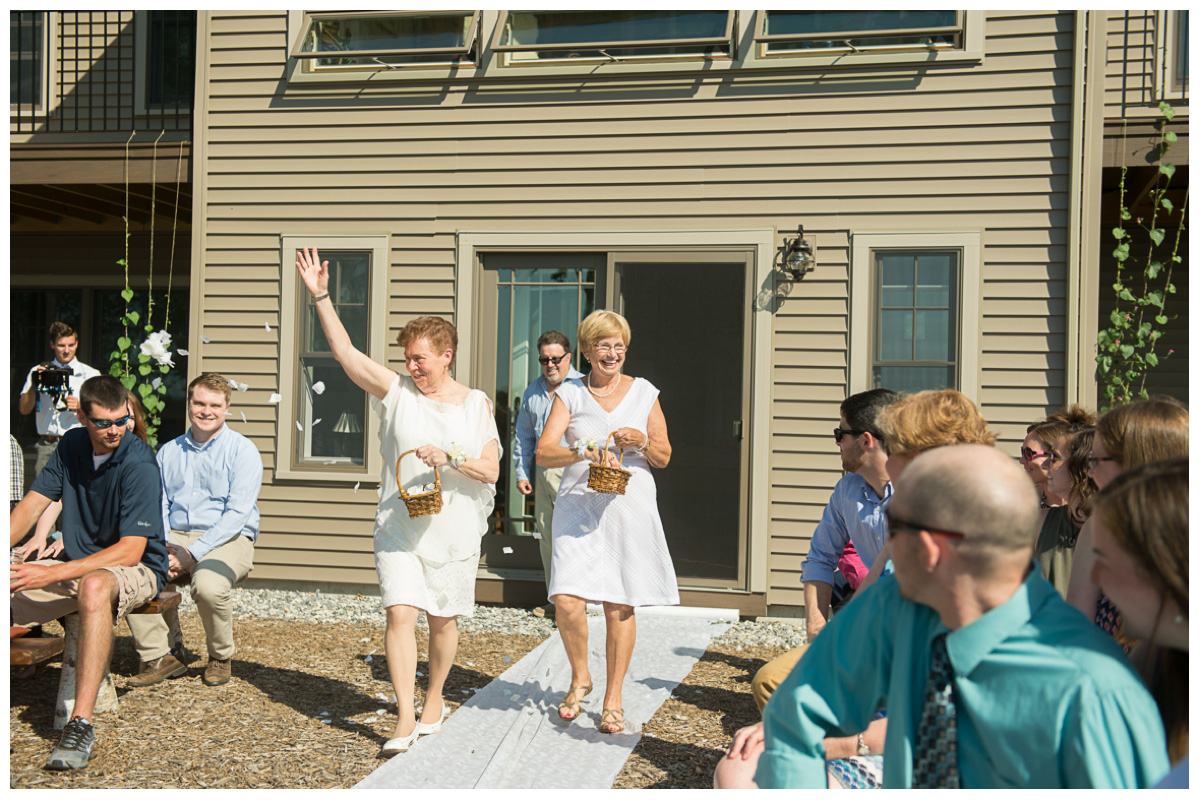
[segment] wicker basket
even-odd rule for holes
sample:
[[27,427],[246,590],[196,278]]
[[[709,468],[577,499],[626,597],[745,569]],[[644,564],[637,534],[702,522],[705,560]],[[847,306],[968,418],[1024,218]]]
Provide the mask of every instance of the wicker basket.
[[443,506],[442,487],[439,470],[434,469],[435,487],[432,491],[418,494],[407,494],[403,488],[400,478],[400,462],[405,456],[416,451],[408,450],[401,454],[397,460],[396,469],[396,478],[400,496],[407,508],[410,519],[439,513]]
[[[633,473],[620,467],[612,467],[591,463],[589,467],[588,488],[600,493],[624,495],[626,486]],[[607,436],[603,450],[607,451],[608,444],[614,432]],[[622,448],[619,458],[619,465],[623,460],[624,450]]]

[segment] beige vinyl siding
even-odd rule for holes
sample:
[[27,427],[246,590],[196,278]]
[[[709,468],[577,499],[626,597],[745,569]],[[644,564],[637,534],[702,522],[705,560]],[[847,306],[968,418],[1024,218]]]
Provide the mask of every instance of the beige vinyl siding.
[[1107,42],[1108,48],[1104,97],[1106,118],[1114,120],[1137,115],[1144,107],[1157,107],[1156,76],[1156,59],[1158,11],[1110,11]]
[[520,82],[516,79],[447,87],[397,84],[289,85],[282,78],[286,56],[285,12],[213,12],[210,28],[211,68],[199,91],[207,96],[206,157],[195,166],[204,174],[203,308],[198,329],[214,343],[195,347],[206,369],[220,366],[253,386],[240,400],[268,467],[261,503],[263,531],[254,578],[375,582],[369,546],[375,497],[373,477],[360,487],[277,485],[273,480],[274,393],[279,354],[278,242],[281,234],[390,234],[388,338],[413,315],[432,312],[454,318],[455,233],[461,231],[711,230],[776,228],[780,247],[800,223],[817,245],[819,266],[783,299],[772,325],[768,604],[800,606],[799,564],[841,467],[830,433],[848,386],[850,313],[849,298],[851,233],[975,230],[982,231],[980,398],[985,413],[1014,455],[1026,425],[1065,402],[1068,179],[1074,13],[988,12],[984,61],[930,69],[798,70]]

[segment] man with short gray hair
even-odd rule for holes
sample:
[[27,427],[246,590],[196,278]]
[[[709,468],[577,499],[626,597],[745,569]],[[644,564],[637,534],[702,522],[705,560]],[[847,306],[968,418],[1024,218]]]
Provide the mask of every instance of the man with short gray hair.
[[987,445],[940,446],[916,457],[897,480],[887,515],[894,575],[883,577],[834,617],[770,700],[764,713],[765,750],[758,759],[755,781],[762,788],[825,788],[826,780],[825,738],[846,736],[865,729],[878,708],[887,707],[888,717],[883,774],[884,788],[1099,788],[1142,788],[1152,786],[1168,771],[1163,727],[1152,698],[1118,646],[1063,600],[1032,563],[1033,532],[1039,510],[1024,473],[1011,458]]

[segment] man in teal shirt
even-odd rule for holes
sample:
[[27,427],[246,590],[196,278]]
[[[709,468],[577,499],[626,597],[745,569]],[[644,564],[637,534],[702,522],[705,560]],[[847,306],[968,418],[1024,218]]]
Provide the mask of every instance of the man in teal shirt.
[[950,756],[961,788],[1136,788],[1153,786],[1168,770],[1164,733],[1156,705],[1118,646],[1061,598],[1031,562],[1037,507],[1026,477],[1013,460],[991,447],[965,445],[935,449],[917,457],[897,482],[888,514],[890,544],[895,574],[880,579],[835,617],[772,697],[764,712],[765,750],[759,758],[754,780],[761,788],[822,788],[826,786],[825,736],[848,736],[866,729],[878,707],[886,707],[889,721],[884,744],[884,787],[911,788],[914,762],[926,748],[918,746],[918,727],[923,713],[934,639],[945,634],[958,744]]

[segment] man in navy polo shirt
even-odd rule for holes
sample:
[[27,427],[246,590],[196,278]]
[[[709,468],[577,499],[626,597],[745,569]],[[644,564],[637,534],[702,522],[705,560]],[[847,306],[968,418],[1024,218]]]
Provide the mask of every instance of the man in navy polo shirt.
[[95,376],[81,386],[79,417],[85,427],[68,430],[27,494],[10,513],[10,543],[18,542],[53,501],[63,500],[64,561],[46,560],[10,565],[11,623],[22,626],[41,624],[77,611],[80,617],[74,714],[45,765],[49,769],[78,769],[86,766],[96,738],[91,720],[99,687],[111,656],[115,625],[128,611],[152,600],[167,582],[168,562],[161,508],[161,482],[153,451],[142,441],[126,432],[130,414],[125,387],[112,376]]

